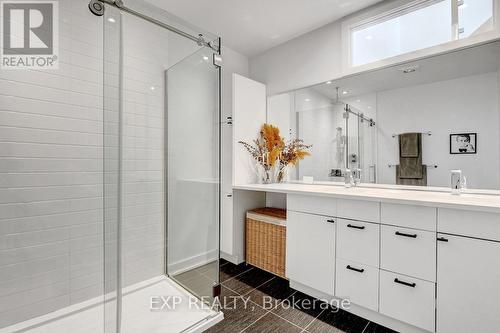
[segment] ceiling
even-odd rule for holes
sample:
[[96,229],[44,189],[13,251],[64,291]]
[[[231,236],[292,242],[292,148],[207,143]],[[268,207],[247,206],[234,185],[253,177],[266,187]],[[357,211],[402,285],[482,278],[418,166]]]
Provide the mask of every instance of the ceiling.
[[382,0],[146,0],[149,2],[203,29],[211,32],[221,37],[224,45],[249,57],[259,54],[282,43],[376,3]]

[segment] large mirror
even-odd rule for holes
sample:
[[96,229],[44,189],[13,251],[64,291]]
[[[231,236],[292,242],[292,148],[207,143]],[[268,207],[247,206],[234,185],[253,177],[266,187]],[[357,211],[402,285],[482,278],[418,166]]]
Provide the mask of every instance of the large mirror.
[[268,97],[268,122],[277,125],[288,139],[299,138],[312,145],[312,156],[302,161],[289,175],[290,181],[301,181],[304,176],[311,176],[318,182],[343,182],[346,169],[359,173],[362,185],[377,184],[429,187],[450,187],[450,170],[461,170],[467,181],[467,189],[500,190],[500,42],[493,42],[478,46],[326,82],[311,87]]

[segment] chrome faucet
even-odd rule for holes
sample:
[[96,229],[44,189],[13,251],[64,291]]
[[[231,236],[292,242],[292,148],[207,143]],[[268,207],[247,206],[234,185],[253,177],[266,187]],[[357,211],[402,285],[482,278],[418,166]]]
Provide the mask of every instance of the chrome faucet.
[[451,180],[450,178],[451,192],[453,194],[460,194],[461,191],[463,186],[462,171],[460,170],[451,170]]
[[345,187],[348,188],[359,185],[361,182],[361,174],[362,170],[358,168],[353,170],[347,169],[346,168],[344,175],[344,179]]
[[356,169],[355,169],[353,173],[354,183],[355,186],[359,185],[361,182],[361,177],[362,169],[358,168]]
[[346,169],[344,175],[344,186],[347,188],[353,187],[354,183],[352,172],[350,169]]

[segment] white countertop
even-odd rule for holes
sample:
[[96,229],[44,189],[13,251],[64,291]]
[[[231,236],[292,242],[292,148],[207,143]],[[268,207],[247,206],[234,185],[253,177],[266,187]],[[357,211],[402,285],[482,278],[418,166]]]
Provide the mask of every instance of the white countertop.
[[452,195],[451,193],[431,191],[421,191],[401,189],[372,188],[364,187],[356,187],[346,188],[342,186],[307,184],[281,183],[283,184],[250,184],[233,186],[237,190],[244,190],[291,194],[296,194],[320,196],[326,196],[339,198],[407,204],[446,208],[460,209],[500,213],[500,196],[491,195],[471,194]]

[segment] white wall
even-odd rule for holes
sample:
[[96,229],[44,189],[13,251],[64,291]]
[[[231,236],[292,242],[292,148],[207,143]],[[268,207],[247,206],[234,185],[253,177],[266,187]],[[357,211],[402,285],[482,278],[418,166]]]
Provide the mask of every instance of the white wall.
[[291,40],[250,59],[250,76],[254,79],[266,83],[268,90],[268,94],[272,95],[278,93],[292,90],[326,81],[341,76],[342,70],[341,25],[339,22],[335,22]]
[[[395,184],[395,168],[388,168],[387,164],[398,164],[398,139],[391,135],[406,132],[432,132],[432,136],[423,136],[423,164],[438,164],[438,169],[428,169],[428,184],[432,186],[449,186],[449,173],[451,169],[462,169],[468,180],[468,188],[498,189],[500,185],[500,178],[497,171],[500,167],[499,155],[500,127],[498,72],[486,74],[381,92],[377,94],[378,163],[379,177],[378,182]],[[478,132],[477,155],[449,155],[449,134],[466,132]]]

